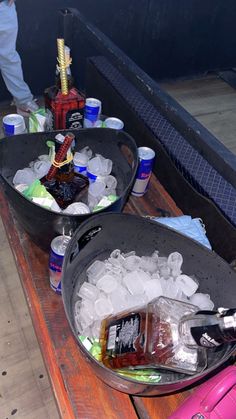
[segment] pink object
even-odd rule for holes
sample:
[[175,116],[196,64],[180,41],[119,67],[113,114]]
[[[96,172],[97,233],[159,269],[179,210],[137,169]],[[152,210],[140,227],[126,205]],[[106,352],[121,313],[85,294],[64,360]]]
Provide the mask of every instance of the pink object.
[[168,419],[236,419],[236,366],[229,366],[218,374],[207,381],[203,384],[189,397],[183,403]]

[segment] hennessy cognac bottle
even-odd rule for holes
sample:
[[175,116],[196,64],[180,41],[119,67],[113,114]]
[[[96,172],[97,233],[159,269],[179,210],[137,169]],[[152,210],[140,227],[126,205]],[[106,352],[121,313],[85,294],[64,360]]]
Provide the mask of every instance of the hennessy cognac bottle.
[[56,80],[55,85],[46,89],[44,93],[45,105],[47,113],[47,130],[74,129],[83,128],[83,121],[85,102],[85,98],[73,85],[73,79],[71,75],[70,66],[71,62],[69,48],[65,46],[64,39],[57,39],[58,55],[58,64],[56,72]]

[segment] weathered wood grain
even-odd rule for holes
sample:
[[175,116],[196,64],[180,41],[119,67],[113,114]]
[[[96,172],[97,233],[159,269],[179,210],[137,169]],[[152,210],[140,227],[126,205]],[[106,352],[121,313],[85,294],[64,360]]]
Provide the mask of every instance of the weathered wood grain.
[[[180,393],[176,395],[160,397],[132,397],[112,389],[97,378],[90,366],[82,356],[70,330],[64,311],[62,299],[52,291],[49,284],[48,265],[48,254],[39,249],[29,238],[18,223],[13,212],[9,207],[3,192],[1,189],[0,198],[0,211],[14,256],[28,304],[39,343],[51,382],[61,417],[66,418],[104,418],[115,419],[150,418],[165,419],[172,413],[188,393]],[[149,190],[143,198],[130,197],[124,209],[125,212],[139,214],[144,216],[180,215],[180,210],[153,175],[152,177]]]

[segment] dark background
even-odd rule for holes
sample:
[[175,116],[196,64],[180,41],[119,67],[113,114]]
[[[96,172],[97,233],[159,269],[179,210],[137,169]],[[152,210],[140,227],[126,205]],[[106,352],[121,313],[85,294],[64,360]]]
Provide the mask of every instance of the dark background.
[[[38,1],[26,0],[17,0],[17,6],[19,22],[19,33],[17,47],[22,59],[25,78],[35,95],[41,95],[45,87],[53,84],[56,58],[56,39],[58,32],[58,10],[62,8],[71,7],[77,8],[94,24],[107,35],[141,67],[156,80],[183,77],[187,77],[212,70],[224,69],[236,66],[236,0],[128,0],[42,0]],[[0,101],[9,98],[6,88],[0,78]],[[84,79],[77,70],[78,64],[76,63],[76,74],[74,74],[77,86],[82,88],[80,81]],[[85,49],[87,40],[83,40]]]

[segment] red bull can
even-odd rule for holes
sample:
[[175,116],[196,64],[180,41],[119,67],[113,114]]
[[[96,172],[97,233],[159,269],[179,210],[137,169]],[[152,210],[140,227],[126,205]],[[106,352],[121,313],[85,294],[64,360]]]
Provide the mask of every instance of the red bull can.
[[108,117],[110,118],[106,118],[104,122],[105,127],[114,129],[118,130],[122,130],[124,128],[124,124],[123,121],[118,118],[114,117]]
[[84,123],[84,128],[90,128],[95,127],[97,122],[99,119],[101,112],[101,105],[102,107],[101,101],[95,98],[87,98],[85,104]]
[[4,132],[6,136],[10,136],[25,133],[26,131],[26,127],[24,117],[18,114],[8,114],[10,115],[6,115],[3,119],[3,126]]
[[133,188],[131,192],[132,195],[140,197],[144,195],[148,188],[149,181],[152,173],[152,170],[154,161],[155,153],[151,148],[145,147],[139,147],[138,150],[139,162],[138,171],[137,169],[136,179]]
[[51,243],[51,249],[49,259],[49,265],[50,285],[51,287],[56,293],[61,295],[61,283],[62,269],[63,261],[66,249],[69,242],[71,238],[70,236],[61,235],[54,238]]

